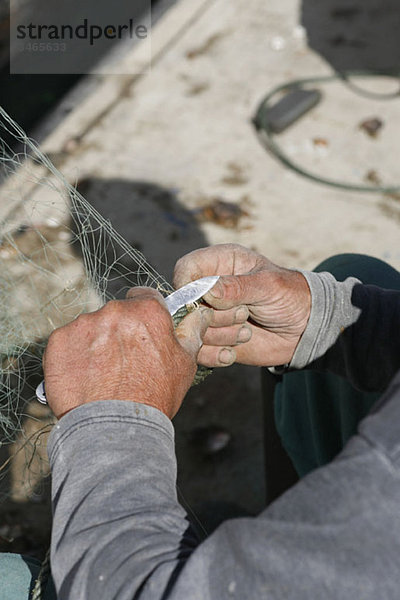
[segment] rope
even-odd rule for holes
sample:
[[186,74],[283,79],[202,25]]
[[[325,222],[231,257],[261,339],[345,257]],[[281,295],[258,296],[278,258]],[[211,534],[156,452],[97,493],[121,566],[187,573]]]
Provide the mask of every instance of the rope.
[[51,572],[50,565],[50,548],[49,548],[41,565],[41,567],[32,592],[31,600],[43,600],[49,578]]
[[266,149],[285,166],[294,172],[315,182],[338,189],[370,193],[396,194],[400,193],[400,184],[374,186],[358,184],[353,184],[320,176],[309,171],[293,161],[284,151],[278,143],[268,121],[268,110],[271,106],[273,99],[280,93],[285,93],[311,85],[341,81],[357,94],[374,99],[389,100],[400,98],[400,88],[390,94],[378,94],[364,90],[353,83],[352,78],[381,77],[391,77],[399,81],[400,77],[399,71],[354,71],[356,72],[337,73],[333,75],[294,80],[274,88],[261,102],[253,119],[253,123],[257,131],[260,140]]

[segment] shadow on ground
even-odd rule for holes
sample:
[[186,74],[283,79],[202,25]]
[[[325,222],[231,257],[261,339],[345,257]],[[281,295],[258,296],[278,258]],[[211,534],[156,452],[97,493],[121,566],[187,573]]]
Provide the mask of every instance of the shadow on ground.
[[[177,197],[177,190],[168,189],[147,181],[134,181],[115,179],[86,178],[78,182],[77,189],[104,218],[110,221],[117,232],[134,248],[141,251],[155,270],[171,282],[175,263],[181,256],[194,249],[208,245],[206,239],[200,230],[194,215],[181,205]],[[127,283],[132,280],[132,276],[138,269],[138,265],[126,263],[122,253],[114,245],[109,247],[108,265],[117,260],[121,261],[128,267],[129,275]],[[117,293],[118,287],[122,288],[123,280],[111,284],[110,292]]]
[[383,3],[379,0],[323,0],[302,0],[301,15],[301,22],[307,31],[308,43],[311,48],[318,53],[337,71],[360,70],[397,70],[400,62],[400,39],[399,35],[400,21],[400,13],[398,0],[387,0]]

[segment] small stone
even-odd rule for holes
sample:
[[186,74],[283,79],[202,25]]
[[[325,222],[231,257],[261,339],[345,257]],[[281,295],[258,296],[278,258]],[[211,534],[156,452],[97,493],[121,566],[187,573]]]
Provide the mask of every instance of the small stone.
[[301,40],[305,40],[307,37],[307,32],[305,27],[301,25],[296,25],[292,31],[292,35],[294,39]]
[[374,118],[367,119],[361,122],[359,126],[361,130],[362,130],[368,135],[373,138],[376,138],[379,132],[384,125],[383,121],[379,118],[376,117]]
[[275,51],[282,51],[286,46],[286,40],[281,36],[274,36],[271,40],[270,44],[272,49]]
[[231,440],[232,436],[225,428],[215,425],[205,427],[200,427],[193,430],[190,435],[191,442],[200,452],[206,456],[214,455],[220,452],[227,447]]

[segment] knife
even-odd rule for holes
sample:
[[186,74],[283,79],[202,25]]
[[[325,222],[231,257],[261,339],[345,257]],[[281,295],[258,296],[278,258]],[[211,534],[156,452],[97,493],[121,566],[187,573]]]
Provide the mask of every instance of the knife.
[[[191,282],[167,296],[164,300],[171,316],[174,316],[178,310],[199,300],[209,291],[213,288],[220,276],[207,276]],[[36,396],[38,401],[43,404],[47,404],[45,389],[45,383],[43,380],[36,389]]]

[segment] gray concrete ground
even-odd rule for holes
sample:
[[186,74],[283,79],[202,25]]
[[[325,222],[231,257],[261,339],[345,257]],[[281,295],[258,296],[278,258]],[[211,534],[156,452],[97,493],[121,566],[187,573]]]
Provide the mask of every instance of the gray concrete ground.
[[[341,252],[363,252],[382,258],[399,269],[398,231],[400,215],[398,197],[350,192],[318,185],[292,172],[264,151],[250,121],[261,98],[274,87],[296,78],[328,75],[336,68],[388,68],[398,64],[399,49],[398,28],[399,13],[395,0],[384,3],[355,0],[350,7],[337,0],[321,3],[316,0],[227,1],[219,0],[181,0],[160,20],[153,32],[153,65],[150,72],[129,76],[100,78],[98,86],[49,136],[43,146],[69,181],[83,181],[88,198],[129,242],[140,247],[155,268],[170,278],[175,260],[186,252],[203,245],[235,241],[258,250],[284,266],[310,268],[329,255]],[[217,373],[190,394],[176,420],[178,458],[180,466],[179,485],[186,501],[208,530],[224,517],[242,513],[257,513],[265,504],[262,452],[262,405],[257,370],[237,366]],[[371,178],[390,184],[400,182],[397,166],[399,131],[399,98],[388,101],[367,98],[340,82],[322,86],[323,102],[279,138],[291,158],[327,177],[361,184]],[[207,457],[194,429],[213,425],[228,431],[231,441],[223,451]],[[378,137],[370,137],[359,126],[362,120],[378,116],[384,123]],[[380,93],[393,89],[393,81],[363,81],[359,84]],[[136,72],[143,59],[135,48],[121,58]],[[231,203],[238,208],[232,217],[215,212],[215,200]],[[30,197],[40,201],[39,188]]]

